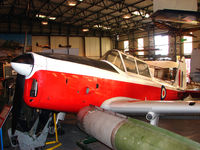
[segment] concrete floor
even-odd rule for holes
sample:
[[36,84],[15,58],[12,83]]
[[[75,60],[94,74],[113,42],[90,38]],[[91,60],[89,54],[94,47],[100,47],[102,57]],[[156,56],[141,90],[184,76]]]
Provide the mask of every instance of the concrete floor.
[[[161,127],[169,130],[186,137],[191,139],[195,141],[200,143],[200,120],[182,119],[162,119],[164,120],[160,120],[159,125]],[[82,140],[87,137],[87,134],[86,134],[78,128],[75,122],[75,121],[70,122],[66,120],[62,123],[62,126],[65,132],[65,134],[61,136],[59,136],[59,139],[62,144],[63,145],[56,149],[59,150],[81,150],[75,143],[81,140]],[[94,150],[109,150],[111,149],[99,142],[94,142],[96,143],[89,144],[88,147]],[[48,138],[48,140],[52,139],[53,138]]]
[[[169,130],[186,137],[191,139],[195,141],[200,143],[200,120],[182,119],[163,119],[165,120],[160,120],[159,125],[161,127]],[[76,120],[74,115],[71,119],[66,119],[61,123],[62,125],[62,129],[64,130],[64,134],[63,135],[59,135],[59,141],[63,144],[59,147],[55,149],[57,150],[81,150],[81,148],[76,143],[84,139],[89,136],[87,134],[80,130],[76,124]],[[95,143],[88,144],[87,147],[92,150],[112,150],[100,142],[93,142]],[[6,150],[19,150],[19,148],[14,148],[11,147],[7,148],[3,148]],[[54,141],[55,139],[55,137],[48,137],[47,141]],[[51,144],[53,145],[48,145],[43,148],[46,149],[54,146],[57,144]]]
[[[165,120],[160,120],[159,125],[161,127],[169,130],[186,137],[191,139],[195,141],[200,143],[200,120],[180,119],[163,119]],[[66,121],[62,123],[63,128],[65,132],[65,134],[61,136],[59,136],[59,139],[62,144],[63,145],[56,149],[57,150],[82,150],[76,145],[76,141],[77,142],[84,139],[87,135],[77,127],[77,125],[73,123],[67,123],[67,121]],[[88,147],[94,150],[111,150],[111,149],[99,142],[94,142],[96,143],[89,144]],[[48,141],[50,139],[49,137]]]
[[[77,142],[79,142],[83,140],[88,137],[89,137],[86,133],[79,129],[79,128],[76,123],[76,116],[71,114],[69,115],[68,114],[65,120],[61,122],[62,130],[65,132],[61,134],[59,134],[58,139],[59,141],[62,145],[56,148],[56,150],[82,150],[77,144]],[[92,143],[87,145],[88,148],[92,150],[111,150],[110,148],[101,143],[97,141],[97,142]],[[49,136],[48,135],[47,142],[54,141],[55,141],[55,136],[51,136],[53,135]],[[4,150],[19,150],[19,147],[14,148],[10,146],[9,147],[5,147]],[[42,149],[47,149],[57,145],[58,144],[49,144],[51,145],[47,145]],[[70,116],[70,120],[68,117]]]
[[[76,115],[74,114],[66,114],[65,119],[65,120],[61,122],[62,129],[64,130],[64,134],[63,135],[59,135],[59,141],[63,144],[59,147],[55,149],[57,150],[81,150],[81,149],[77,144],[77,142],[79,142],[85,139],[89,136],[84,132],[77,126]],[[92,150],[111,150],[110,148],[101,143],[97,141],[98,142],[91,143],[87,145],[88,148]],[[46,140],[49,141],[55,140],[55,137],[50,137]],[[47,148],[51,145],[49,145],[44,148]],[[53,146],[52,144],[51,146]]]
[[[55,149],[57,150],[81,150],[81,149],[76,143],[86,138],[87,137],[89,136],[87,135],[82,131],[74,124],[63,124],[63,128],[65,132],[65,134],[61,136],[59,136],[59,141],[63,144],[59,147]],[[93,142],[95,143],[88,144],[87,147],[90,148],[94,150],[109,150],[111,149],[99,142]],[[56,139],[54,138],[48,138],[48,142],[50,139],[50,141]],[[49,145],[47,146],[46,147],[46,148],[50,146]]]
[[[76,143],[84,139],[89,136],[87,134],[80,130],[76,124],[76,116],[73,114],[67,114],[64,121],[61,122],[62,128],[64,130],[64,134],[63,135],[59,135],[59,141],[63,144],[59,147],[55,149],[57,150],[81,150],[81,148]],[[195,118],[199,120],[184,119],[186,118],[180,119],[161,119],[159,122],[159,126],[191,139],[195,141],[200,143],[200,115]],[[87,145],[91,150],[112,150],[100,142],[95,142]],[[19,148],[12,148],[11,146],[9,147],[4,148],[4,150],[19,150]],[[43,148],[46,149],[55,146],[55,144],[51,144],[53,145],[48,145]],[[47,141],[51,141],[55,140],[55,137],[48,137]]]

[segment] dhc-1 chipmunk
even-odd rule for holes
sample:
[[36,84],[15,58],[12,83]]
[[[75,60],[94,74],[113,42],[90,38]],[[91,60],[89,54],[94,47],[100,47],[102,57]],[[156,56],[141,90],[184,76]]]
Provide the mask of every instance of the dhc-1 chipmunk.
[[[186,86],[184,61],[180,62],[175,81],[171,84],[152,77],[147,64],[143,61],[117,50],[111,50],[106,53],[101,60],[94,60],[82,57],[58,54],[36,53],[31,52],[20,56],[14,59],[11,63],[11,65],[16,72],[25,76],[24,93],[24,99],[27,105],[38,108],[67,112],[78,112],[83,106],[93,105],[108,109],[112,109],[119,108],[119,112],[129,113],[129,109],[138,103],[141,105],[146,104],[151,105],[153,107],[164,103],[171,104],[166,101],[173,100],[179,100],[184,98],[184,90]],[[166,111],[170,111],[168,107]],[[123,105],[123,108],[118,107]],[[143,109],[146,106],[142,106]]]
[[[118,50],[110,50],[99,60],[95,60],[83,57],[68,55],[44,53],[38,53],[30,52],[17,57],[11,62],[11,65],[18,74],[25,76],[23,96],[25,102],[28,106],[41,109],[45,109],[62,112],[77,112],[86,106],[92,105],[97,106],[110,111],[126,114],[146,114],[146,118],[152,122],[150,123],[156,125],[160,115],[171,114],[195,114],[200,112],[200,105],[198,102],[184,101],[177,101],[185,98],[186,79],[185,81],[186,71],[184,58],[180,61],[175,80],[173,83],[168,83],[157,79],[152,76],[148,66],[144,61],[122,52]],[[112,147],[110,142],[108,146]]]

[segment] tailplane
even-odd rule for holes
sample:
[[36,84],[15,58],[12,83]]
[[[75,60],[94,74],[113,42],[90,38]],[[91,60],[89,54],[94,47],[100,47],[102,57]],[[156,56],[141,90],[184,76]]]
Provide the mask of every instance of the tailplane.
[[176,75],[174,84],[173,85],[179,88],[184,89],[186,88],[186,68],[185,57],[181,57],[183,58],[179,61],[179,64]]

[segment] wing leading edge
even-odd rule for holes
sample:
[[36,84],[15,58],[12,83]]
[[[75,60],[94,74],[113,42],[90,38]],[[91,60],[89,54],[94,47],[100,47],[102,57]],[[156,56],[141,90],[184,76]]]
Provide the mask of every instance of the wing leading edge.
[[160,115],[164,116],[165,115],[188,115],[199,114],[200,112],[200,102],[192,101],[147,101],[137,100],[123,97],[119,97],[117,98],[113,98],[106,101],[101,105],[102,108],[108,110],[115,112],[126,114],[134,115],[137,114],[145,114],[147,119],[148,120],[152,122],[150,123],[156,126]]

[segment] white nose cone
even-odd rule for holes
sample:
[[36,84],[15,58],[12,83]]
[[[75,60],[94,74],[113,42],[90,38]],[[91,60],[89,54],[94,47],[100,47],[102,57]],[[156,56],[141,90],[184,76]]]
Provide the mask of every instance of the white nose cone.
[[31,72],[33,68],[33,65],[32,64],[20,63],[15,62],[11,62],[11,65],[14,70],[18,73],[25,76],[28,76]]

